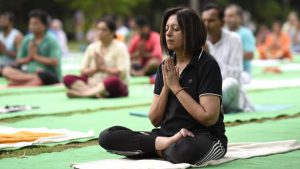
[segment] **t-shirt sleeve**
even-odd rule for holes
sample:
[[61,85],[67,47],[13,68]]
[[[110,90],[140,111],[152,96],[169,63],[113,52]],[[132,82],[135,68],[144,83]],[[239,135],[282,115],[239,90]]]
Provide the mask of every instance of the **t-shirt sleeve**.
[[197,90],[199,97],[200,97],[204,95],[215,95],[221,97],[222,95],[222,78],[220,70],[218,63],[214,60],[210,60],[212,61],[207,61],[206,63],[202,69],[202,73],[199,73],[199,81],[197,89],[198,91]]
[[159,95],[160,95],[161,92],[163,87],[164,82],[163,81],[162,68],[162,64],[161,64],[158,69],[157,71],[157,75],[156,76],[154,90],[154,94]]

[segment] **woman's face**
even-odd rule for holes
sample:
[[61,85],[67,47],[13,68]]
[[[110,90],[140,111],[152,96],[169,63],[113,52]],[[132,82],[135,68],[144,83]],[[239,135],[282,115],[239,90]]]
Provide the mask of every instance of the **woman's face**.
[[176,15],[171,15],[168,19],[165,28],[166,43],[169,50],[176,51],[182,51],[183,49],[184,44],[183,35],[182,31],[179,25],[177,20],[177,16]]
[[105,22],[99,22],[97,25],[97,30],[98,36],[100,41],[107,41],[113,39],[114,35],[114,33],[110,31],[110,30]]

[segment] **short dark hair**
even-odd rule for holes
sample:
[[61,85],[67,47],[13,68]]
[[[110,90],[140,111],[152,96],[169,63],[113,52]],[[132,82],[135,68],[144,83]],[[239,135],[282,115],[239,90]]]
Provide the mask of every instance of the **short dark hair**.
[[32,10],[29,14],[29,18],[38,18],[47,28],[49,21],[50,18],[47,12],[43,10],[39,9],[34,9],[36,10]]
[[144,16],[137,16],[135,19],[136,25],[139,27],[150,26],[149,20]]
[[103,19],[98,20],[97,24],[98,23],[103,22],[107,25],[108,29],[112,32],[115,32],[117,28],[116,29],[116,24],[114,19],[110,16],[106,16],[106,17],[101,18]]
[[283,26],[283,22],[281,18],[275,18],[272,24],[273,25],[274,24],[278,24],[281,28]]
[[231,4],[225,9],[230,8],[235,8],[238,16],[242,18],[243,18],[243,11],[242,7],[236,4]]
[[216,4],[212,3],[208,3],[210,4],[205,5],[203,9],[202,8],[202,12],[207,11],[213,9],[218,11],[218,18],[221,20],[223,20],[224,16],[224,9]]
[[11,23],[14,23],[15,19],[15,15],[11,12],[4,12],[0,14],[2,16],[6,16]]
[[167,47],[166,39],[165,35],[166,33],[166,29],[165,29],[168,18],[172,15],[176,15],[177,17],[178,23],[182,31],[184,38],[184,45],[183,49],[185,54],[194,54],[194,52],[201,50],[201,47],[205,44],[207,36],[207,32],[206,27],[202,20],[197,13],[193,10],[189,8],[185,7],[175,7],[171,8],[168,8],[164,13],[162,18],[161,29],[161,34],[160,36],[162,49],[166,52],[170,53],[171,51]]

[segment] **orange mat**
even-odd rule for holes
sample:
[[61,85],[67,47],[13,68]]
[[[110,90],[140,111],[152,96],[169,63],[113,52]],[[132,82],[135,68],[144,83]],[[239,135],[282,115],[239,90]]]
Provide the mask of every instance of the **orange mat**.
[[64,134],[54,133],[45,133],[33,132],[25,131],[22,131],[18,132],[10,134],[0,134],[0,144],[8,144],[22,142],[32,142],[38,140],[40,138],[44,137],[57,136],[62,135]]

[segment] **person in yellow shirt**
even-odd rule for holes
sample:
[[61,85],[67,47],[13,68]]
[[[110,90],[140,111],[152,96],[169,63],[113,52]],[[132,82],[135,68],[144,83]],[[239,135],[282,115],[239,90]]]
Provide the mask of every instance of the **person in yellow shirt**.
[[89,45],[84,55],[81,71],[81,76],[70,75],[66,75],[63,79],[64,84],[68,89],[67,96],[71,98],[78,97],[94,97],[98,98],[109,97],[123,97],[128,96],[128,84],[130,76],[130,57],[125,44],[115,39],[116,37],[115,33],[116,27],[114,21],[108,18],[104,18],[97,23],[97,32],[99,40]]

